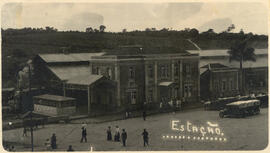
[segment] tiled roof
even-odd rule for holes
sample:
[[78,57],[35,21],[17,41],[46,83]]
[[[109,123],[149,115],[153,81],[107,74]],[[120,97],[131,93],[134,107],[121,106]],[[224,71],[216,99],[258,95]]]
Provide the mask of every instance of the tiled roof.
[[[204,58],[200,59],[200,67],[213,63],[219,63],[226,66],[234,68],[239,68],[239,64],[240,65],[238,61],[229,61],[229,57],[225,57],[221,58]],[[265,56],[259,56],[257,57],[255,62],[251,61],[244,61],[243,64],[243,68],[253,68],[264,67],[268,67],[268,57],[267,55]]]
[[106,53],[101,52],[99,53],[70,53],[66,54],[60,53],[62,54],[57,53],[53,54],[39,54],[39,55],[46,63],[63,62],[73,62],[88,61],[90,60],[92,56],[101,56],[105,54]]
[[103,77],[102,75],[85,75],[83,76],[79,76],[71,78],[67,81],[67,84],[84,85],[90,85]]
[[212,63],[205,65],[200,68],[209,68],[210,67],[212,69],[227,68],[230,68],[226,66],[219,63]]
[[52,72],[61,80],[69,80],[67,79],[71,78],[78,76],[81,76],[90,75],[90,69],[88,65],[68,65],[64,66],[48,66],[48,67],[51,71]]
[[[200,50],[202,51],[196,50],[186,50],[190,53],[200,53],[198,54],[202,57],[206,57],[221,56],[229,56],[228,52],[227,54],[228,50],[229,49],[215,49],[211,50]],[[258,55],[266,55],[268,54],[268,50],[267,48],[265,49],[255,49],[255,54]]]

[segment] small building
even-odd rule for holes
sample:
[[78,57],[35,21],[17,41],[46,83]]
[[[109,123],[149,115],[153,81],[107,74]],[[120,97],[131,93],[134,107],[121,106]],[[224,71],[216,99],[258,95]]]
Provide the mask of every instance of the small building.
[[208,98],[212,99],[216,99],[220,97],[228,97],[235,96],[239,94],[238,81],[238,69],[234,68],[231,68],[221,64],[217,63],[212,63],[201,67],[201,75],[200,79],[201,83],[201,98],[204,99],[208,99]]
[[66,97],[62,96],[45,94],[43,95],[35,96],[33,97],[34,107],[34,113],[47,116],[57,116],[70,115],[75,113],[76,111],[76,102],[75,98]]
[[[209,74],[218,74],[219,81],[215,80],[219,83],[219,91],[224,87],[227,91],[230,87],[230,78],[226,88],[226,83],[221,83],[225,80],[229,80],[227,78],[232,75],[235,75],[237,68],[238,70],[238,81],[240,81],[239,77],[239,65],[240,65],[238,61],[230,61],[229,58],[228,49],[214,49],[212,50],[190,50],[187,52],[194,53],[198,53],[200,56],[200,75],[201,85],[201,91],[202,97],[207,99],[212,98],[217,96],[222,97],[226,96],[226,94],[230,95],[230,93],[226,92],[223,95],[220,91],[218,94],[209,93],[208,97],[204,89],[206,88],[210,89],[210,85],[212,90],[214,90],[215,86],[214,82],[208,82],[208,86],[204,81],[208,80],[212,80],[212,78],[206,78],[212,76]],[[255,62],[251,61],[243,61],[242,85],[243,85],[242,89],[245,95],[253,93],[256,94],[261,94],[259,93],[268,94],[268,48],[264,49],[255,49],[256,60]],[[223,65],[222,67],[217,67],[210,71],[206,72],[209,65],[214,67],[218,64]],[[233,80],[234,84],[240,89],[240,82],[237,84],[237,77],[235,76]],[[219,70],[225,68],[228,73],[225,73],[225,70]],[[212,73],[207,73],[210,72]]]

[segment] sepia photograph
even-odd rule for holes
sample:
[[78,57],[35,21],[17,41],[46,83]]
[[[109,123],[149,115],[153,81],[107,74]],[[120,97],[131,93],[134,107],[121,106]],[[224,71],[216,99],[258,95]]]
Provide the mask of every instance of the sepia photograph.
[[138,2],[134,1],[120,2],[113,1],[99,2],[89,1],[85,2],[22,1],[1,3],[1,66],[2,124],[2,149],[11,152],[56,152],[83,151],[87,152],[106,151],[265,151],[269,144],[268,92],[268,23],[269,5],[267,0],[249,1],[201,1],[190,2],[184,1]]

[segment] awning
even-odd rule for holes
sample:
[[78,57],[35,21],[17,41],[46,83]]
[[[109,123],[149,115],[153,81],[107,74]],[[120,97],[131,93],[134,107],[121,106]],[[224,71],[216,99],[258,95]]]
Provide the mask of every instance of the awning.
[[163,86],[167,87],[172,85],[174,83],[169,81],[167,82],[161,82],[160,81],[159,86]]

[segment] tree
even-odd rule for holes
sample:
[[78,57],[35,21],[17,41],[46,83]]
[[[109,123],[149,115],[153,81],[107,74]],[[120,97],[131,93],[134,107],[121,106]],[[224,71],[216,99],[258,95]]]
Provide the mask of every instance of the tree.
[[239,67],[240,69],[239,81],[240,93],[243,94],[243,78],[242,76],[243,70],[242,66],[244,61],[256,61],[256,56],[254,52],[255,51],[254,48],[250,47],[248,47],[247,42],[248,42],[248,38],[241,42],[237,42],[232,45],[228,51],[229,57],[229,61],[238,61],[240,65]]
[[89,33],[95,32],[94,31],[92,27],[88,27],[87,29],[86,27],[86,32]]
[[106,26],[102,25],[100,25],[99,30],[100,28],[100,32],[104,32],[106,28]]

